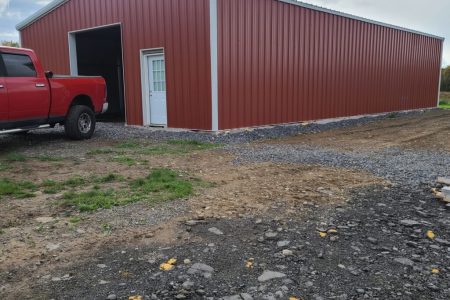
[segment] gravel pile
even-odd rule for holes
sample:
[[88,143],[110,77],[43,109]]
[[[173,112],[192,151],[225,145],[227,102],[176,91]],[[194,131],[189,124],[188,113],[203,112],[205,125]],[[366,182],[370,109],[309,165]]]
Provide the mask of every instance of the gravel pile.
[[335,167],[352,168],[366,171],[401,184],[407,183],[413,185],[417,185],[423,183],[434,183],[438,176],[445,176],[449,174],[450,170],[450,155],[446,152],[441,152],[422,150],[410,150],[391,148],[379,151],[367,152],[342,152],[337,150],[303,145],[287,145],[279,144],[277,145],[235,147],[233,150],[238,157],[237,162],[262,162],[293,163],[316,164]]

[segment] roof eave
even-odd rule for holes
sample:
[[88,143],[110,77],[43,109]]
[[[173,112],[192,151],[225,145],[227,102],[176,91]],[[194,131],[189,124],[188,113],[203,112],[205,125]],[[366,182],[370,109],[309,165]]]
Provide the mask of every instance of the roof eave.
[[292,0],[277,0],[285,3],[295,5],[309,9],[339,16],[364,22],[381,26],[394,29],[412,33],[442,40],[443,42],[446,38],[438,36],[418,31],[398,26],[369,19],[333,10],[306,3],[300,1]]
[[54,0],[44,7],[21,22],[16,25],[16,29],[19,31],[25,28],[38,20],[51,12],[59,7],[65,3],[70,0]]

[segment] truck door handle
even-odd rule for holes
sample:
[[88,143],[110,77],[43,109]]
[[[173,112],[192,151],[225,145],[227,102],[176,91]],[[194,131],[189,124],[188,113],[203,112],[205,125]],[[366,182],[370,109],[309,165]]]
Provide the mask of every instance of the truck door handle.
[[35,86],[38,88],[46,87],[45,86],[45,84],[40,84],[38,82]]
[[4,87],[5,86],[0,84],[0,89],[3,89]]

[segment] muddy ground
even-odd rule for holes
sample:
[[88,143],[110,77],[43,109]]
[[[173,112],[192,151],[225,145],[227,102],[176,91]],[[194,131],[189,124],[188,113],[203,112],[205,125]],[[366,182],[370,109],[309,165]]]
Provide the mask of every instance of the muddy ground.
[[[431,167],[433,176],[450,176],[450,112],[438,110],[411,116],[390,115],[381,121],[316,133],[229,146],[198,143],[186,144],[125,137],[120,141],[97,134],[91,141],[79,142],[66,141],[61,132],[44,132],[22,136],[10,136],[0,139],[0,177],[11,182],[30,182],[34,184],[28,195],[0,195],[0,298],[5,299],[125,299],[135,296],[144,299],[315,299],[446,299],[450,298],[449,271],[450,239],[448,209],[429,192],[436,182],[423,179],[406,183],[384,174],[399,167],[395,162],[379,167],[386,169],[385,173],[351,164],[335,166],[326,162],[343,153],[358,153],[370,160],[385,154],[386,148],[427,154],[425,163]],[[189,196],[168,201],[134,201],[128,204],[84,212],[72,206],[61,205],[66,193],[73,191],[79,193],[92,189],[127,190],[132,183],[160,168],[175,171],[179,177],[193,183],[193,192]],[[322,164],[290,159],[293,148],[300,150],[305,146],[327,151]],[[74,178],[84,178],[81,184],[67,185],[49,194],[44,182],[72,182]],[[172,270],[160,270],[160,265],[172,257],[176,259]],[[268,145],[281,159],[260,153]],[[121,180],[96,180],[107,174],[119,175]],[[438,238],[426,237],[431,230]]]

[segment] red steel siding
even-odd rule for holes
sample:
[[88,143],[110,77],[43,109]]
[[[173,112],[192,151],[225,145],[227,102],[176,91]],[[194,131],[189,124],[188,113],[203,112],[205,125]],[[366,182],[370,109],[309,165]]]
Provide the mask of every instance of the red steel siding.
[[224,129],[293,122],[383,112],[435,107],[437,103],[442,40],[318,11],[274,0],[218,0],[219,129]]
[[89,0],[71,0],[21,31],[23,47],[34,48],[41,59],[45,68],[63,74],[69,74],[68,32],[115,23],[122,23],[122,29],[125,82],[126,115],[128,124],[139,125],[143,123],[142,113],[140,59],[140,49],[158,48],[163,47],[165,51],[167,76],[167,98],[169,127],[211,130],[211,86],[209,8],[209,0]]

